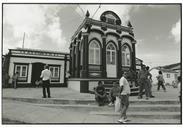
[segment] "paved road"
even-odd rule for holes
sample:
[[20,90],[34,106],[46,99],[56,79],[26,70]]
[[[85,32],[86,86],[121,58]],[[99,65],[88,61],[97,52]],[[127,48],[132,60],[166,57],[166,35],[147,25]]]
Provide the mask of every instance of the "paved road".
[[[2,110],[3,123],[13,123],[13,121],[16,123],[24,122],[25,123],[59,123],[114,123],[118,123],[116,122],[119,117],[118,115],[116,116],[101,115],[95,114],[97,111],[89,109],[86,107],[82,109],[70,108],[65,109],[61,108],[49,107],[43,106],[40,104],[36,104],[17,101],[7,100],[2,100]],[[14,97],[41,98],[41,92],[42,92],[41,88],[20,88],[16,89],[3,89],[3,97]],[[51,89],[53,98],[76,99],[84,100],[87,99],[94,100],[94,95],[83,93],[82,94],[74,91],[67,88],[53,88]],[[157,97],[149,100],[155,101],[159,99],[171,100],[170,99],[178,100],[178,90],[174,88],[170,87],[167,87],[167,92],[165,92],[161,91],[157,92],[155,87],[153,90],[153,94]],[[133,118],[132,116],[130,123],[168,123],[180,123],[180,120],[170,119],[143,119]],[[138,100],[136,96],[132,97],[130,97],[130,100]],[[108,106],[105,106],[103,110],[108,110]],[[114,110],[110,109],[110,113]],[[141,99],[144,100],[146,99]]]

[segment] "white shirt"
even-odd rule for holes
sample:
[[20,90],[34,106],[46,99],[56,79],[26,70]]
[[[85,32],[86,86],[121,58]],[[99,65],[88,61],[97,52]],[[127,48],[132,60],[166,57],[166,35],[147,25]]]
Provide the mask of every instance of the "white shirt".
[[123,86],[123,91],[122,89],[121,95],[125,95],[130,94],[130,87],[128,82],[126,78],[125,77],[121,77],[120,82],[119,80],[120,86],[120,87]]
[[45,69],[41,72],[41,76],[39,77],[41,77],[43,81],[50,80],[51,80],[51,71],[47,69]]

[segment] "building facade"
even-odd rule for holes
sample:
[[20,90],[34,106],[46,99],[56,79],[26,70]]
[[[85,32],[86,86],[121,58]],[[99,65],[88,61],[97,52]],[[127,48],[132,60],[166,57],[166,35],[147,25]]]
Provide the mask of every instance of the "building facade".
[[134,37],[133,29],[131,24],[129,21],[127,26],[121,26],[122,22],[120,18],[114,12],[110,11],[106,11],[100,16],[100,20],[95,20],[89,17],[89,12],[87,12],[85,19],[76,31],[72,37],[72,40],[70,46],[70,69],[71,77],[68,82],[68,86],[82,92],[87,92],[91,86],[99,80],[118,80],[121,76],[121,71],[127,71],[131,68],[132,70],[136,71],[136,58],[135,47],[136,41]]
[[18,78],[18,86],[29,87],[35,86],[35,82],[40,79],[41,72],[44,68],[44,64],[45,66],[47,64],[52,73],[51,84],[53,86],[66,86],[66,72],[68,72],[69,68],[69,54],[65,53],[58,52],[52,51],[39,50],[31,49],[25,49],[20,48],[16,49],[9,49],[9,52],[6,59],[7,62],[5,63],[8,65],[6,69],[9,77],[9,81],[8,83],[10,87],[12,82],[12,77],[15,72],[18,72],[19,77]]
[[177,79],[179,75],[180,77],[181,73],[181,67],[180,63],[175,63],[177,64],[173,64],[159,67],[155,67],[150,70],[150,72],[152,75],[153,84],[157,84],[158,81],[157,80],[156,76],[158,76],[158,72],[161,71],[162,71],[165,82],[165,85],[173,85],[177,83]]

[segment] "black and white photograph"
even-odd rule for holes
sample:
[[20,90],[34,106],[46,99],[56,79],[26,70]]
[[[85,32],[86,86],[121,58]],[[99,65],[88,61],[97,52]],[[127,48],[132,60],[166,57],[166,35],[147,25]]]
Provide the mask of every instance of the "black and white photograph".
[[151,125],[165,125],[169,124],[178,125],[182,125],[182,19],[182,3],[77,3],[9,3],[4,2],[2,5],[2,38],[1,42],[2,74],[2,96],[1,100],[2,122],[3,125],[36,124],[54,125],[71,124],[89,124],[138,125],[150,124]]

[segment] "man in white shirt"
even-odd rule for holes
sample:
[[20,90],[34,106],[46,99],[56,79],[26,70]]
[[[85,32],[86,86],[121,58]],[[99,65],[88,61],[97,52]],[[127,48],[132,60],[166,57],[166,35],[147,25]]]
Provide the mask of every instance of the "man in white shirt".
[[50,95],[50,86],[51,76],[51,72],[48,68],[48,65],[46,65],[45,64],[44,69],[41,73],[40,79],[41,78],[42,78],[43,84],[42,88],[43,86],[43,98],[46,98],[46,88],[47,90],[48,98],[52,97]]
[[127,77],[127,73],[125,72],[123,73],[122,71],[122,76],[119,82],[120,83],[121,93],[120,91],[121,106],[121,115],[119,120],[118,121],[118,122],[122,123],[126,123],[124,122],[127,121],[126,111],[127,111],[129,104],[130,87],[128,82],[126,78]]

